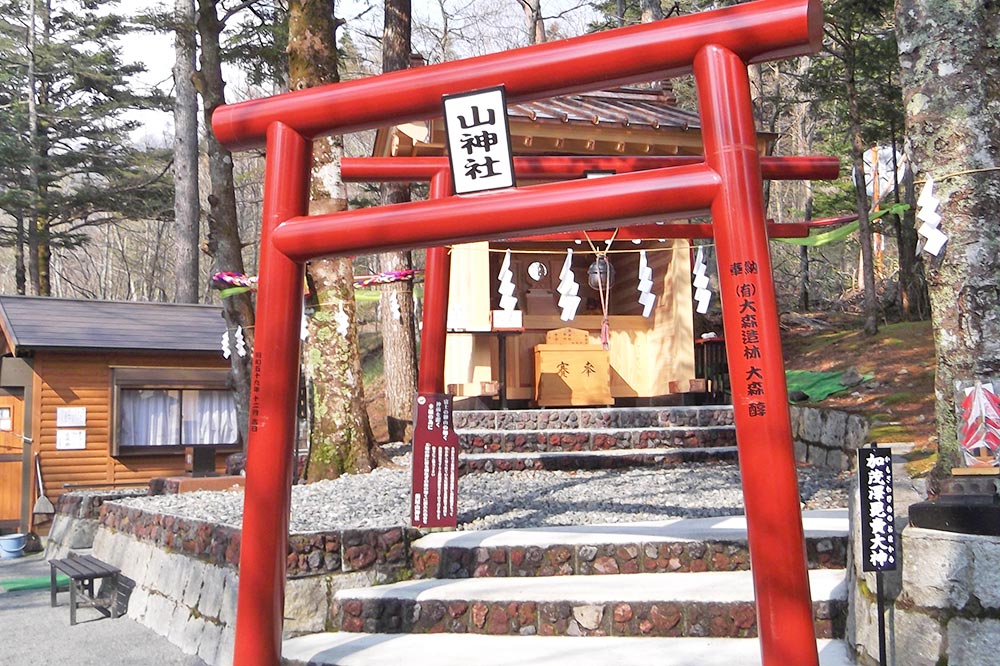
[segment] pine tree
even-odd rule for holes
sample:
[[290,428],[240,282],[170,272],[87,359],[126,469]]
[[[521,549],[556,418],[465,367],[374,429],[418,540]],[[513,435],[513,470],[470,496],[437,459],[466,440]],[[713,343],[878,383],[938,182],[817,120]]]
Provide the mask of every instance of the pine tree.
[[12,0],[6,0],[0,8],[0,56],[4,63],[0,86],[0,122],[10,130],[1,147],[3,163],[0,167],[0,206],[15,222],[14,229],[6,228],[1,241],[17,247],[29,270],[23,288],[42,295],[51,294],[50,262],[53,251],[87,242],[88,228],[122,219],[160,219],[171,215],[169,179],[164,176],[165,156],[145,153],[130,143],[128,133],[137,125],[124,117],[127,110],[158,106],[163,100],[135,93],[129,79],[143,70],[141,65],[123,63],[117,39],[130,28],[122,17],[107,10],[108,1],[36,0],[27,7]]

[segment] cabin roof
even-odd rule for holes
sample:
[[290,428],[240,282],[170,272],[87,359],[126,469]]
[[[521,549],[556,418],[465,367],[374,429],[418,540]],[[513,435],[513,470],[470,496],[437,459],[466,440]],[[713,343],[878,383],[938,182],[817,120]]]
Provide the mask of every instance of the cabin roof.
[[221,307],[204,305],[65,299],[61,298],[0,295],[0,328],[4,338],[0,342],[0,352],[20,355],[37,350],[60,351],[88,350],[105,351],[220,352],[221,338],[226,329]]

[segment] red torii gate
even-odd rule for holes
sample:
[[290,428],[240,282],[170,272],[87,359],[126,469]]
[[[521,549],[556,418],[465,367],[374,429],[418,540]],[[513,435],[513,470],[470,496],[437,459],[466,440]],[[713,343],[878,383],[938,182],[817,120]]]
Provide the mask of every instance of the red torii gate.
[[[726,337],[741,466],[763,663],[767,666],[818,665],[780,338],[763,209],[761,171],[751,108],[747,63],[808,54],[820,48],[823,16],[818,0],[760,0],[747,4],[455,62],[402,71],[220,107],[213,116],[213,130],[221,143],[234,150],[266,146],[257,329],[255,341],[235,652],[234,662],[242,666],[276,666],[280,661],[299,349],[303,264],[311,258],[552,232],[597,229],[611,222],[626,225],[711,212],[714,223],[725,329],[747,333]],[[312,138],[439,115],[442,95],[502,85],[511,103],[692,72],[696,78],[705,151],[704,162],[581,181],[562,182],[328,215],[308,216]]]

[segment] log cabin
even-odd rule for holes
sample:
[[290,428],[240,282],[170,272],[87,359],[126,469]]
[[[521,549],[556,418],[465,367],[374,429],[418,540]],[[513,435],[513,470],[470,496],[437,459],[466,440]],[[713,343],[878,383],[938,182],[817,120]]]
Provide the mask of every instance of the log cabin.
[[221,341],[227,330],[219,306],[80,300],[0,295],[0,526],[27,531],[38,490],[39,469],[47,498],[53,502],[67,490],[90,488],[116,488],[145,485],[151,478],[184,474],[186,466],[185,453],[188,447],[199,447],[199,458],[214,448],[216,469],[224,469],[226,455],[240,450],[235,404],[227,383],[229,363],[221,353]]

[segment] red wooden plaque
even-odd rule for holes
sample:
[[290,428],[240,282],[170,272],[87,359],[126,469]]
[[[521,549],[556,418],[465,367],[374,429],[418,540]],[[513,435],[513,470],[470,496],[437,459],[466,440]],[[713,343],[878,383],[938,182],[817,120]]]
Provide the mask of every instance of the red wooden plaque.
[[411,501],[412,526],[417,527],[457,527],[458,457],[459,450],[458,437],[452,426],[452,396],[448,394],[419,393],[416,402],[414,420]]

